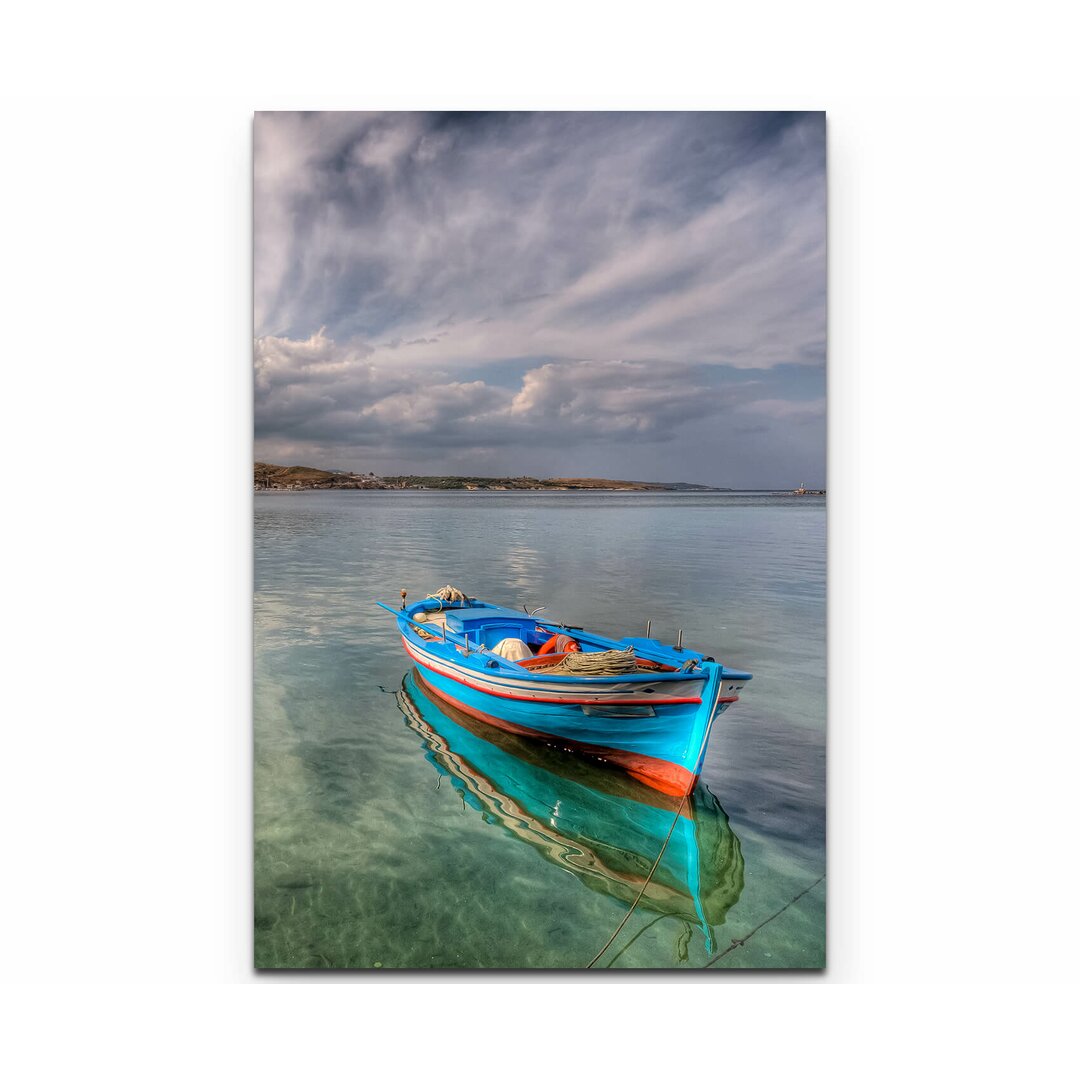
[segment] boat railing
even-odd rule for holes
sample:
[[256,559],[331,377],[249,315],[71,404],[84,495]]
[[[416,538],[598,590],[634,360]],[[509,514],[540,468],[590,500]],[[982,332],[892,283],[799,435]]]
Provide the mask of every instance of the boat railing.
[[[625,647],[621,642],[601,636],[582,631],[574,627],[572,635],[577,641],[599,646],[606,649],[620,649]],[[671,657],[658,651],[644,650],[635,643],[634,648],[635,655],[641,659],[653,661],[672,668]],[[536,627],[550,633],[566,633],[569,628],[555,626],[538,622]]]

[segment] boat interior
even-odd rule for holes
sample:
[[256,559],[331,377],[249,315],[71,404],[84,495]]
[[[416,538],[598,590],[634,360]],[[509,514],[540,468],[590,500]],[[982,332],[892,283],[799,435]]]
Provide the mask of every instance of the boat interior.
[[429,600],[410,607],[406,613],[424,625],[412,628],[422,637],[440,637],[442,628],[467,639],[470,647],[495,652],[509,660],[531,670],[542,669],[559,663],[573,652],[593,653],[645,644],[653,651],[670,651],[676,663],[667,663],[636,656],[637,669],[644,672],[678,672],[688,659],[701,660],[700,654],[685,649],[681,654],[653,639],[629,638],[611,641],[586,633],[580,628],[547,623],[533,616],[486,604],[464,607],[441,604]]

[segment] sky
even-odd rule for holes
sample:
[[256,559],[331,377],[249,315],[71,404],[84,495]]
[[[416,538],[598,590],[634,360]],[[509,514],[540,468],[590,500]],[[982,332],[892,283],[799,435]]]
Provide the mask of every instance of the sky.
[[737,488],[825,486],[826,236],[825,122],[823,113],[257,113],[254,137],[254,262],[255,458],[260,461],[392,474],[573,477],[690,482]]

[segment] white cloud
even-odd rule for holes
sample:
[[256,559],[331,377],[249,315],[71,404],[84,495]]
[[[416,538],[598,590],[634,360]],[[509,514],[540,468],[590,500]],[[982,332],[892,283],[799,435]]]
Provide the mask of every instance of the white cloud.
[[267,336],[256,341],[256,426],[261,435],[363,446],[378,441],[402,442],[421,435],[435,444],[495,447],[524,439],[541,438],[578,444],[612,438],[657,441],[671,440],[682,423],[720,410],[724,404],[719,389],[707,383],[705,368],[681,364],[658,365],[627,361],[597,361],[589,364],[545,363],[525,372],[517,391],[478,380],[463,381],[432,378],[429,371],[373,362],[369,345],[337,344],[322,331],[303,341]]

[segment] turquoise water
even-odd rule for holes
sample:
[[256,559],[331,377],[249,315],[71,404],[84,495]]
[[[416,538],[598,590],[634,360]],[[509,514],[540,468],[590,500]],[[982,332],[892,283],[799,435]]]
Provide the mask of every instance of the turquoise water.
[[[705,494],[641,494],[328,492],[255,496],[255,966],[262,968],[582,968],[598,953],[632,905],[674,822],[670,842],[643,898],[597,968],[817,968],[825,961],[825,884],[821,881],[788,907],[825,869],[825,508],[823,499]],[[511,606],[545,606],[552,617],[617,637],[641,632],[651,617],[654,636],[671,642],[681,626],[688,646],[755,674],[747,692],[716,723],[691,811],[676,821],[675,805],[601,766],[478,726],[429,700],[414,683],[390,617],[372,602],[397,603],[401,587],[418,598],[449,582],[474,595]]]

